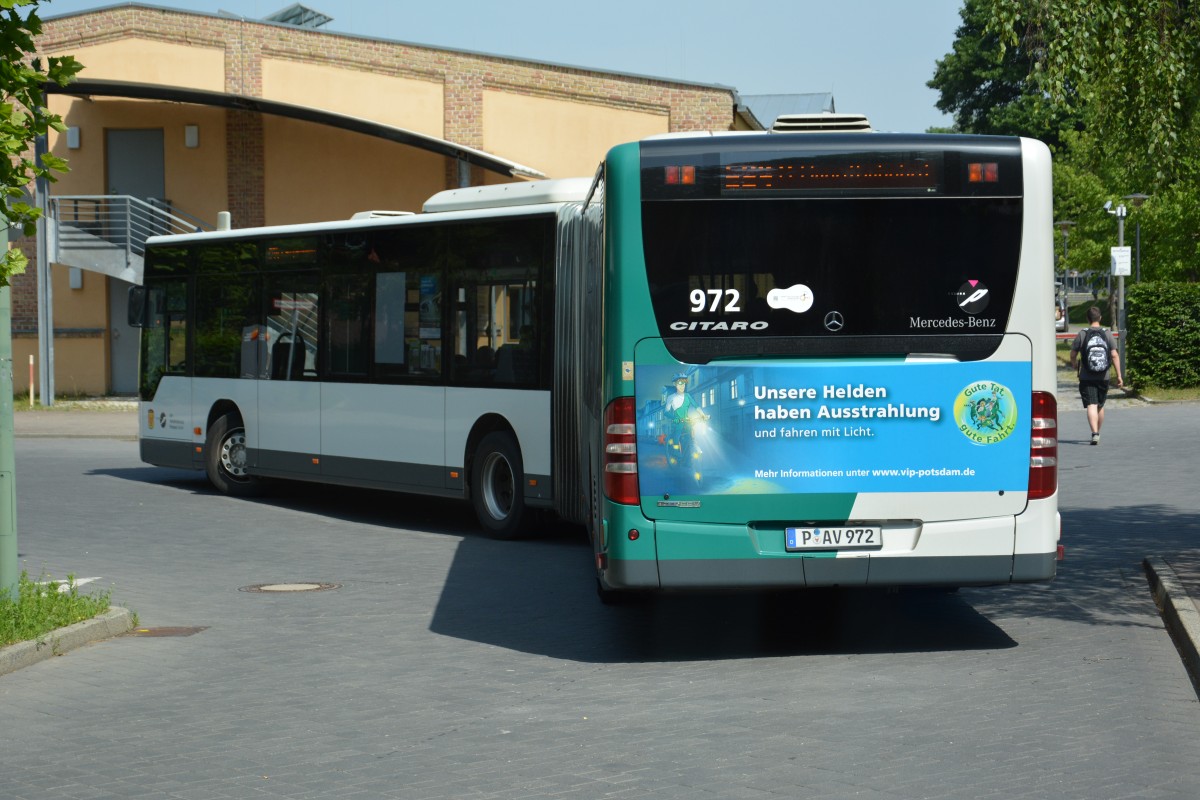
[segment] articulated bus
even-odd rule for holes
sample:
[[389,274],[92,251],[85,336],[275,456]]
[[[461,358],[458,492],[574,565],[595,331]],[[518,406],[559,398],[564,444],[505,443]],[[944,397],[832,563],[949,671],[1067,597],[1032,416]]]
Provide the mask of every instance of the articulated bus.
[[147,245],[144,288],[130,305],[142,329],[140,455],[147,463],[206,470],[215,488],[234,495],[261,491],[265,479],[297,479],[463,498],[491,534],[508,538],[528,531],[526,510],[546,509],[589,530],[601,598],[626,590],[848,586],[963,586],[1051,580],[1059,553],[1054,331],[1045,309],[1053,300],[1050,156],[1042,143],[1016,138],[866,133],[704,133],[656,137],[611,149],[595,178],[447,190],[430,198],[421,214],[363,214],[349,221],[160,237]]

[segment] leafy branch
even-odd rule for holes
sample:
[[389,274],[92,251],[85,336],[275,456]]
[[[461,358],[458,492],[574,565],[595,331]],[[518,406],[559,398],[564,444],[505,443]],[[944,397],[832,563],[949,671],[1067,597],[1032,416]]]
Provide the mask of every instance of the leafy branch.
[[[36,12],[39,0],[0,0],[0,150],[4,157],[0,157],[0,216],[29,236],[35,233],[40,211],[28,203],[28,186],[41,177],[54,182],[54,174],[68,171],[67,161],[47,153],[36,156],[31,152],[33,144],[52,129],[62,132],[65,128],[60,117],[46,108],[43,87],[49,81],[65,87],[83,68],[72,56],[58,56],[42,59],[36,56],[35,37],[42,31],[42,23]],[[0,258],[0,286],[8,285],[11,277],[24,271],[28,260],[20,250],[10,249]]]

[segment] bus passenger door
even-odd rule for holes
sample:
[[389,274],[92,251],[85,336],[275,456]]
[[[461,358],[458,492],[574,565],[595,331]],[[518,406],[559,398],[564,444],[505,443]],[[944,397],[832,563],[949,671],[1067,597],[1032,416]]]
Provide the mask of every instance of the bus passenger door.
[[319,475],[320,435],[320,384],[317,378],[317,352],[320,297],[316,273],[267,276],[265,289],[266,357],[265,380],[260,382],[259,403],[259,435],[256,466],[266,473],[313,479]]

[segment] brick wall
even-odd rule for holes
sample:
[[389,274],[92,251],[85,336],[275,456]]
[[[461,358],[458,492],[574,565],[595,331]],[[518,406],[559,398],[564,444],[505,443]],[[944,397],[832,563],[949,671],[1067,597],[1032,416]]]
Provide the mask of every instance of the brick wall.
[[262,97],[262,58],[284,59],[444,83],[446,99],[445,139],[477,147],[483,134],[480,101],[483,88],[544,96],[614,108],[667,112],[671,131],[728,130],[733,123],[733,97],[728,89],[438,49],[414,45],[164,9],[126,5],[47,21],[37,43],[43,51],[60,51],[128,38],[143,38],[179,44],[225,48],[227,92]]
[[17,337],[35,335],[38,327],[36,286],[37,278],[36,239],[23,237],[13,240],[13,246],[21,249],[29,259],[25,273],[11,277],[11,325],[13,335]]
[[227,157],[229,166],[227,178],[228,192],[227,208],[237,227],[252,227],[265,225],[265,212],[263,123],[261,115],[253,112],[230,110],[226,116]]

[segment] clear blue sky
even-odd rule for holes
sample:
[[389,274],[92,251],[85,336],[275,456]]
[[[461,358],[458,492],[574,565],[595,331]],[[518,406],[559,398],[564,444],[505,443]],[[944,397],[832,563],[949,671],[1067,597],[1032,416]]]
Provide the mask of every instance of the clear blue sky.
[[[304,0],[303,4],[334,18],[323,30],[593,68],[733,87],[743,94],[833,92],[838,111],[865,113],[880,130],[916,131],[952,123],[934,107],[938,95],[924,84],[933,76],[936,61],[951,50],[963,0],[609,0],[590,2],[548,0]],[[262,18],[292,4],[291,0],[165,0],[147,4],[212,13],[222,10],[250,18]],[[122,4],[102,0],[42,0],[42,18]]]

